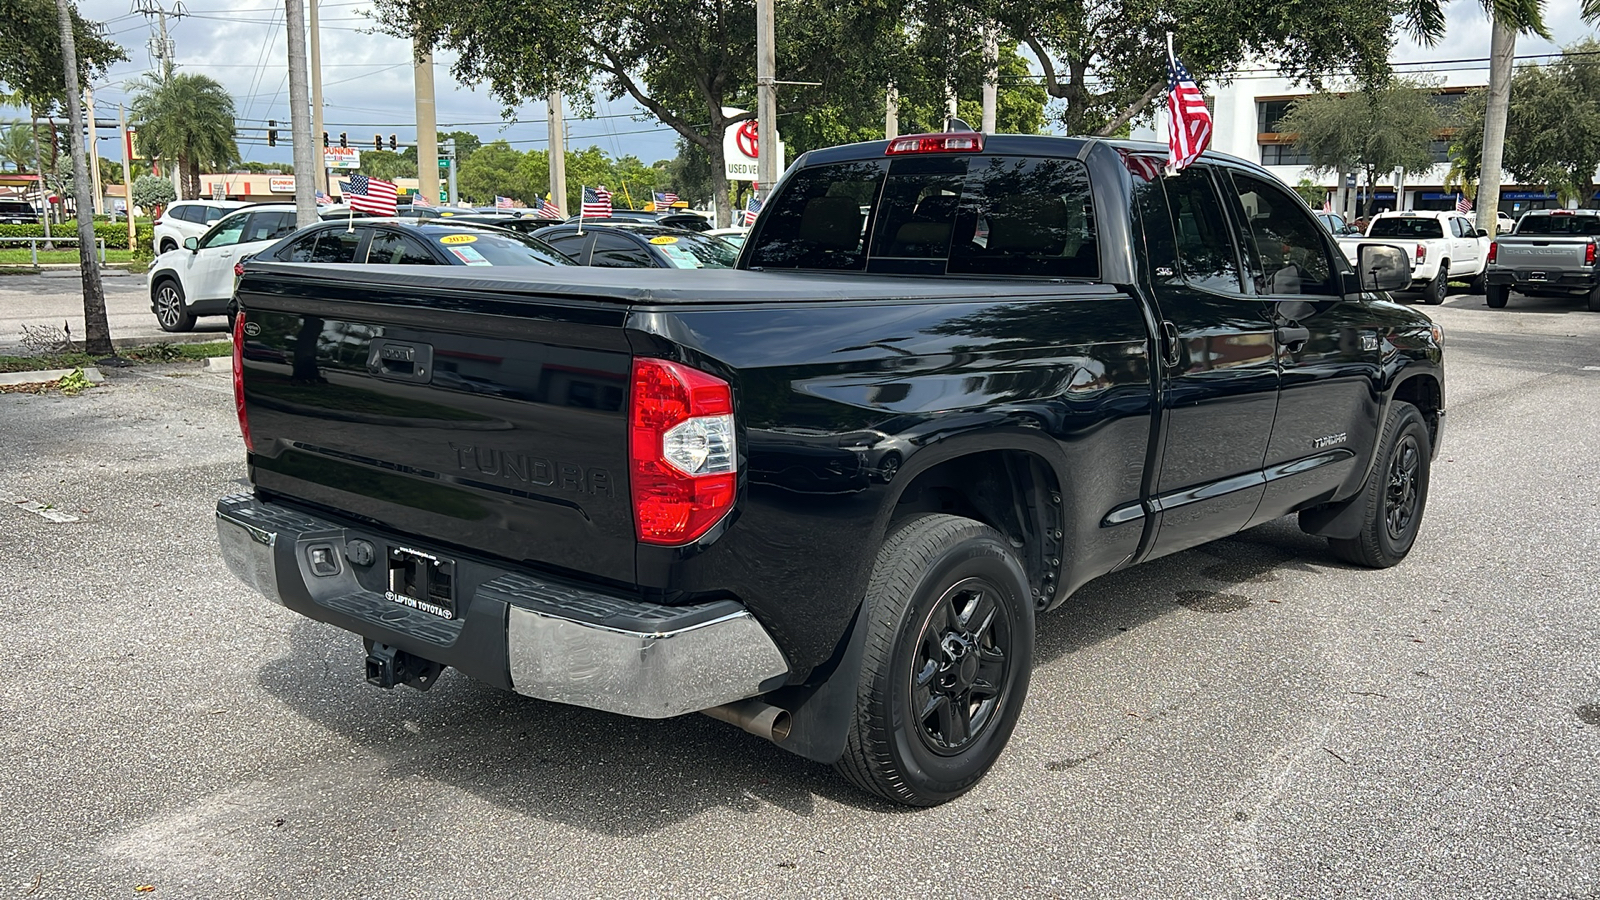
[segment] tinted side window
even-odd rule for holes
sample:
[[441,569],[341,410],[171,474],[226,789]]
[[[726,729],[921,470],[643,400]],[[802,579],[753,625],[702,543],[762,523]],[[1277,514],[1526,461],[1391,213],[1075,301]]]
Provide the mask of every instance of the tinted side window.
[[556,235],[544,238],[545,242],[554,247],[565,256],[575,262],[582,264],[585,247],[593,237],[593,233],[585,234],[572,233]]
[[355,261],[357,249],[364,234],[363,230],[350,231],[334,228],[318,232],[316,244],[308,262],[330,264],[351,263]]
[[198,215],[204,222],[209,223],[213,222],[219,219],[229,211],[227,209],[215,207],[204,207],[202,215],[199,207],[195,207],[190,210],[195,215],[190,215],[193,218]]
[[295,226],[295,218],[294,213],[279,211],[253,213],[249,215],[248,223],[240,240],[241,243],[257,242],[275,240],[293,231]]
[[948,271],[953,274],[1000,274],[1078,278],[1098,277],[1098,246],[1087,169],[1075,159],[1020,157],[985,157],[972,160],[951,244]]
[[1322,236],[1322,231],[1287,191],[1264,180],[1236,171],[1232,177],[1246,229],[1245,245],[1256,292],[1265,295],[1305,294],[1335,296],[1339,294],[1335,271]]
[[386,231],[375,234],[369,246],[366,261],[371,264],[431,265],[437,262],[430,253],[416,242],[400,234]]
[[1225,217],[1208,169],[1202,166],[1191,166],[1178,175],[1163,180],[1171,212],[1182,278],[1190,285],[1218,292],[1241,293],[1242,287],[1236,251],[1230,237]]
[[750,238],[753,250],[749,265],[762,268],[801,268],[860,272],[866,264],[865,230],[867,217],[865,211],[875,206],[887,169],[885,161],[873,160],[814,167],[794,174],[762,219],[761,231]]
[[235,215],[219,221],[201,240],[200,247],[206,248],[230,246],[238,243],[245,228],[248,215]]
[[308,262],[312,261],[315,245],[320,232],[314,232],[303,236],[290,243],[279,252],[277,258],[282,261],[291,262]]
[[598,267],[620,267],[625,268],[654,267],[655,263],[653,257],[633,240],[625,236],[608,233],[597,233],[590,265]]

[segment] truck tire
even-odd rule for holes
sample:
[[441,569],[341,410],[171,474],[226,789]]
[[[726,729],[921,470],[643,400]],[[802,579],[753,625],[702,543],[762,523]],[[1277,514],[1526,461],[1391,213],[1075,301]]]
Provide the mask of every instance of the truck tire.
[[185,305],[182,287],[174,278],[164,278],[156,283],[153,292],[153,303],[159,326],[162,330],[170,332],[186,332],[191,330],[194,324],[194,319]]
[[1004,535],[979,522],[958,516],[935,514],[917,516],[900,524],[882,546],[865,596],[864,647],[858,695],[843,756],[834,766],[853,785],[888,800],[915,806],[934,806],[961,796],[978,782],[998,758],[1011,736],[1026,696],[1033,652],[1034,608],[1022,565]]
[[1427,285],[1423,293],[1423,302],[1428,305],[1439,305],[1444,302],[1448,294],[1448,260],[1442,260],[1435,276]]
[[1507,285],[1489,285],[1484,292],[1488,308],[1499,309],[1503,308],[1507,305],[1511,288]]
[[1589,310],[1595,312],[1600,312],[1600,286],[1596,286],[1587,296],[1587,305]]
[[1348,562],[1371,568],[1386,568],[1397,564],[1408,555],[1416,539],[1425,508],[1429,482],[1431,451],[1430,435],[1420,412],[1410,403],[1396,400],[1383,430],[1375,463],[1356,502],[1364,506],[1361,527],[1357,537],[1349,539],[1329,539],[1329,547],[1335,555]]
[[1475,276],[1469,281],[1468,292],[1475,295],[1480,294],[1484,294],[1486,290],[1486,270]]

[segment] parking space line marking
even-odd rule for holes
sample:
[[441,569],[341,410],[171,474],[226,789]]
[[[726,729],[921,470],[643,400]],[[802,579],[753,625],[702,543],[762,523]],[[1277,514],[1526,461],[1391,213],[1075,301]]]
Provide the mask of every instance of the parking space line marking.
[[67,523],[79,521],[78,517],[62,512],[44,503],[24,498],[6,497],[0,499],[23,510],[31,512],[53,523]]

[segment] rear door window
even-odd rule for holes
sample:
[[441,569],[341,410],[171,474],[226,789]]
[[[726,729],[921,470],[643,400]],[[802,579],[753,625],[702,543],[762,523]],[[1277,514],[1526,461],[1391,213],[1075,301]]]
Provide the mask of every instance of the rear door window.
[[331,228],[318,233],[316,243],[307,262],[330,264],[353,263],[357,260],[357,252],[368,229],[357,229],[353,231],[335,228]]
[[438,262],[427,249],[405,235],[387,231],[382,231],[374,235],[365,260],[370,264],[433,265]]
[[1170,208],[1181,278],[1191,286],[1215,292],[1239,294],[1243,289],[1237,253],[1230,237],[1229,229],[1208,166],[1190,166],[1175,176],[1162,179]]
[[866,230],[869,212],[877,202],[888,168],[886,160],[870,160],[814,167],[794,173],[762,218],[761,231],[751,239],[754,251],[749,264],[756,268],[805,269],[840,271],[863,271],[866,266]]
[[244,233],[240,239],[240,244],[275,240],[293,231],[296,221],[294,213],[285,211],[250,212]]
[[613,233],[598,233],[595,238],[595,244],[590,265],[598,267],[639,268],[655,266],[655,261],[651,255],[633,239],[624,235]]

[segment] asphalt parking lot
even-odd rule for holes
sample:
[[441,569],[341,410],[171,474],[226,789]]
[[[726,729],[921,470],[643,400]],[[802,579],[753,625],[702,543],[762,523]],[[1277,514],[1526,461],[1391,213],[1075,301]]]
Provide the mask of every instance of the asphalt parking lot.
[[[0,355],[15,352],[22,336],[22,324],[68,329],[73,340],[82,340],[84,335],[83,297],[79,272],[75,269],[54,269],[35,275],[8,275],[0,278]],[[151,308],[146,276],[106,268],[103,279],[108,321],[113,337],[134,342],[228,339],[226,318],[210,317],[199,319],[193,332],[186,334],[174,334],[161,331]]]
[[1343,566],[1287,519],[1095,582],[1038,624],[1037,668],[1018,732],[996,769],[968,796],[932,811],[893,808],[856,793],[831,772],[702,716],[651,723],[518,698],[448,674],[428,693],[367,687],[360,640],[265,603],[226,572],[215,550],[213,504],[245,475],[228,378],[189,365],[108,370],[109,383],[79,396],[0,394],[0,500],[34,500],[76,520],[58,523],[11,503],[0,503],[0,575],[7,614],[0,795],[8,798],[0,835],[5,897],[517,898],[539,896],[1591,897],[1600,895],[1600,489],[1600,317],[1574,304],[1517,297],[1502,312],[1460,295],[1428,312],[1446,327],[1448,422],[1420,543],[1405,564],[1379,573]]

